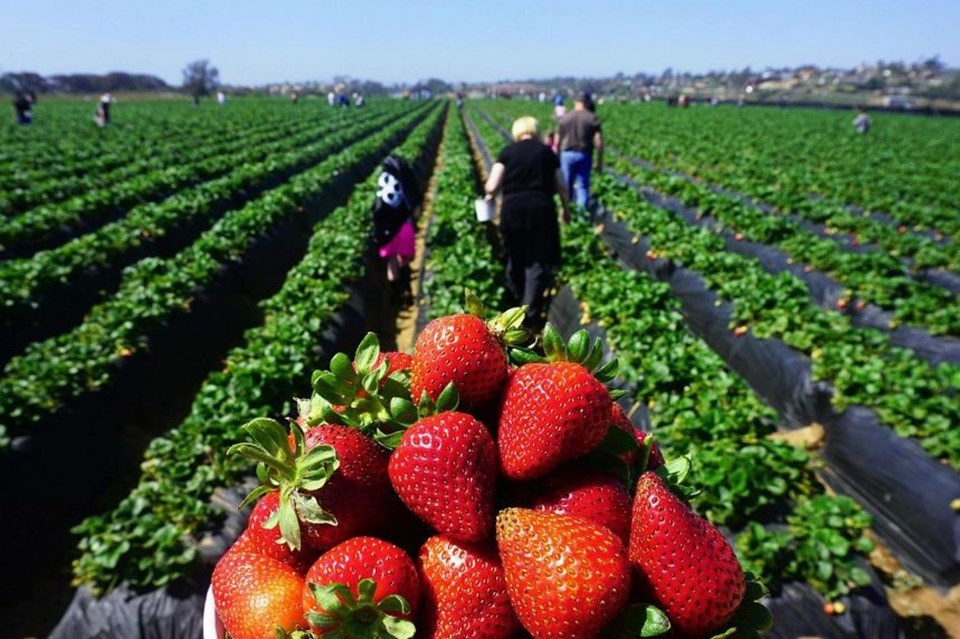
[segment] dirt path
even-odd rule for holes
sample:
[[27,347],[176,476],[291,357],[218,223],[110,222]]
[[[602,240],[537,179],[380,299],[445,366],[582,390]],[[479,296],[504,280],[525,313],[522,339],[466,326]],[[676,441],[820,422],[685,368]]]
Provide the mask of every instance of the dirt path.
[[[411,307],[402,309],[398,314],[396,320],[396,336],[397,350],[412,353],[416,337],[416,329],[420,308],[419,304],[420,296],[420,279],[421,267],[425,258],[426,236],[430,221],[433,216],[433,205],[436,194],[436,188],[439,174],[443,166],[441,153],[438,151],[424,199],[423,212],[419,219],[417,227],[415,256],[411,264],[411,288],[415,302]],[[440,145],[442,149],[442,140]]]

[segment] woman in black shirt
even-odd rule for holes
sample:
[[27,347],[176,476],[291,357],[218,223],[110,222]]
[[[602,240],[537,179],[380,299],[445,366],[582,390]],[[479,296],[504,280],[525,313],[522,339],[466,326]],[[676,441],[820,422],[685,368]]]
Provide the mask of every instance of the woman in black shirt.
[[502,150],[491,170],[485,188],[487,200],[492,200],[499,191],[503,193],[500,227],[505,254],[508,287],[520,303],[527,306],[526,323],[529,328],[539,330],[544,324],[547,301],[546,294],[553,281],[554,272],[560,262],[560,234],[554,195],[560,195],[564,223],[569,222],[570,211],[562,174],[557,157],[539,138],[538,121],[526,115],[513,122],[512,133],[515,141]]

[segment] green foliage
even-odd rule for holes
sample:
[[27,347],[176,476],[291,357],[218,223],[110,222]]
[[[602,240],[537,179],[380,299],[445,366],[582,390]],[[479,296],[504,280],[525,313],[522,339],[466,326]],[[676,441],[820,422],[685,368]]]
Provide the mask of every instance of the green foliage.
[[830,601],[870,583],[870,576],[856,561],[857,555],[863,555],[873,550],[873,542],[863,534],[872,522],[871,516],[865,513],[850,498],[820,495],[797,501],[794,511],[787,519],[786,531],[769,531],[754,522],[737,538],[736,548],[745,568],[772,577],[767,583],[773,585],[793,579],[805,579]]
[[[212,373],[203,383],[186,421],[149,445],[143,462],[140,483],[110,512],[86,519],[75,531],[81,535],[79,557],[74,563],[75,581],[103,590],[123,581],[135,586],[155,587],[184,578],[196,567],[198,539],[223,515],[208,502],[214,487],[234,484],[253,471],[251,462],[226,455],[228,447],[241,439],[240,427],[251,418],[264,415],[287,416],[295,410],[290,397],[307,395],[310,389],[301,386],[307,373],[321,365],[316,347],[328,324],[328,319],[348,298],[343,286],[361,273],[370,228],[369,195],[374,189],[379,170],[358,186],[354,198],[316,225],[306,256],[289,274],[280,292],[262,303],[264,323],[246,332],[243,343],[228,354],[224,370]],[[414,161],[423,151],[428,136],[440,123],[441,111],[435,110],[396,151]],[[384,132],[383,140],[391,139],[409,120],[400,120]],[[372,146],[356,151],[361,155],[372,152]]]

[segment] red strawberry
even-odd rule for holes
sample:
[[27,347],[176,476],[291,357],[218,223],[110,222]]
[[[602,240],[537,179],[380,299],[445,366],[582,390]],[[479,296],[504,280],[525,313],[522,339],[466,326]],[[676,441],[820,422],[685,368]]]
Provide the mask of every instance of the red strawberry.
[[504,474],[512,479],[527,480],[542,477],[561,464],[579,457],[594,449],[603,439],[608,427],[612,401],[606,388],[583,366],[577,363],[560,361],[555,363],[535,363],[523,365],[511,375],[504,393],[499,421],[498,442],[500,463]]
[[389,523],[389,516],[395,505],[395,497],[386,471],[389,458],[388,452],[371,438],[350,427],[335,425],[322,425],[310,429],[305,435],[306,450],[325,444],[333,447],[340,462],[339,467],[324,486],[316,494],[321,506],[338,520],[335,526],[324,524],[306,526],[304,533],[308,547],[315,552],[321,552],[343,541],[359,534],[379,531]]
[[417,339],[413,356],[411,395],[415,402],[419,403],[423,392],[435,401],[447,385],[452,382],[460,394],[461,406],[464,410],[480,410],[498,401],[509,372],[507,357],[503,345],[491,331],[483,319],[470,314],[457,314],[436,319],[429,323]]
[[630,569],[623,543],[607,528],[583,519],[519,508],[510,508],[501,511],[497,518],[496,536],[511,602],[520,622],[536,639],[591,639],[597,637],[603,627],[623,609],[628,601],[630,586]]
[[277,518],[282,537],[293,550],[304,546],[310,551],[318,553],[355,535],[378,530],[386,524],[397,505],[386,472],[388,454],[380,445],[354,428],[327,424],[314,427],[305,433],[296,425],[291,429],[295,435],[295,451],[289,450],[285,431],[276,421],[259,418],[243,427],[253,442],[235,445],[230,451],[247,455],[262,463],[264,485],[254,490],[244,503],[273,491],[279,493],[279,513]]
[[429,639],[445,639],[453,636],[462,639],[509,639],[520,627],[510,603],[503,570],[493,545],[477,545],[461,543],[441,535],[429,538],[421,548],[419,556],[419,569],[423,593],[421,620],[417,635]]
[[[636,441],[638,448],[642,448],[649,434],[635,428],[619,404],[613,401],[612,408],[612,423],[632,436]],[[654,470],[659,467],[664,465],[665,461],[656,443],[654,443],[649,454],[646,470]],[[640,451],[630,451],[619,456],[629,467],[633,467],[638,463]]]
[[667,614],[678,637],[697,637],[710,636],[724,627],[740,604],[745,592],[745,577],[733,550],[718,529],[699,516],[673,493],[658,475],[647,471],[638,481],[633,507],[629,553],[636,588],[641,597],[656,604]]
[[493,503],[497,472],[495,444],[486,427],[475,418],[465,413],[447,411],[422,419],[406,431],[389,461],[388,475],[396,493],[411,511],[439,532],[461,541],[477,541],[489,536],[493,523]]
[[629,528],[630,496],[625,487],[615,478],[606,474],[594,472],[583,472],[573,469],[566,469],[546,477],[543,483],[546,490],[535,496],[529,505],[532,509],[586,519],[606,527],[613,532],[626,544],[629,538]]
[[271,491],[262,497],[253,509],[247,524],[247,528],[241,537],[244,541],[244,548],[250,551],[272,557],[294,568],[300,574],[304,573],[316,557],[317,553],[303,547],[299,550],[293,550],[285,543],[280,543],[281,531],[278,525],[268,528],[263,525],[271,518],[275,516],[279,507],[279,491]]
[[[332,548],[319,557],[306,574],[306,585],[302,590],[302,606],[308,617],[312,629],[319,635],[335,632],[345,623],[358,624],[369,623],[378,628],[385,613],[393,613],[397,617],[409,620],[415,618],[420,599],[420,584],[415,565],[408,555],[397,546],[373,537],[354,537]],[[408,611],[400,612],[392,607],[395,603],[391,595],[398,595],[404,599]],[[317,587],[330,589],[328,593],[336,597],[316,598]],[[318,618],[310,613],[323,618],[331,625],[320,627]],[[364,580],[372,580],[374,584],[360,585]],[[365,634],[361,636],[388,636],[377,634]],[[349,602],[352,597],[360,601]]]
[[302,595],[304,584],[303,578],[291,567],[268,556],[231,549],[217,563],[212,576],[213,597],[217,612],[226,630],[233,639],[258,639],[275,636],[275,629],[279,627],[288,632],[305,627]]

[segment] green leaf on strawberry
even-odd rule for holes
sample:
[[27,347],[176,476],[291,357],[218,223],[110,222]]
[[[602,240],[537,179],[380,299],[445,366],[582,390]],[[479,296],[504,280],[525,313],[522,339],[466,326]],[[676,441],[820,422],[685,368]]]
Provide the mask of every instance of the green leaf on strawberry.
[[414,623],[397,616],[411,613],[410,604],[400,595],[392,594],[375,603],[374,598],[377,583],[372,579],[364,579],[357,585],[358,597],[354,596],[349,588],[341,584],[322,586],[313,583],[309,583],[310,590],[323,612],[311,611],[306,614],[307,621],[314,627],[325,630],[322,636],[334,639],[411,639],[415,633]]
[[273,419],[258,418],[245,425],[242,429],[252,441],[235,444],[228,449],[228,455],[241,455],[258,462],[257,475],[262,485],[252,491],[239,506],[244,508],[272,490],[279,490],[279,507],[275,515],[267,520],[263,526],[270,528],[280,525],[281,539],[293,550],[299,550],[301,546],[300,522],[337,525],[337,520],[333,515],[324,511],[315,498],[300,491],[315,491],[321,489],[339,467],[339,460],[335,449],[329,445],[319,445],[307,451],[302,429],[294,424],[291,428],[295,448],[291,450],[285,429]]
[[608,629],[614,639],[637,639],[661,636],[667,633],[671,627],[670,621],[664,612],[652,604],[640,603],[630,605],[614,621]]

